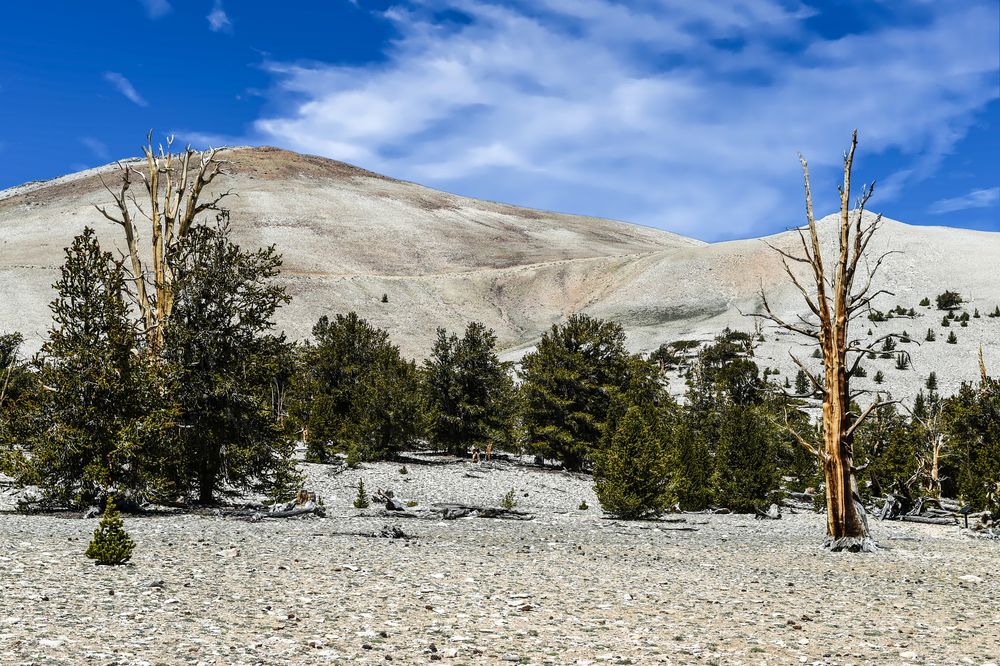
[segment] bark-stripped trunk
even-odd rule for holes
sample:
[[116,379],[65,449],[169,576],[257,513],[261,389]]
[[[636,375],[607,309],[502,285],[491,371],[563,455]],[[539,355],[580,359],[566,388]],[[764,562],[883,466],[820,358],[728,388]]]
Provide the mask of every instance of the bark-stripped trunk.
[[[132,277],[134,300],[142,316],[147,352],[156,359],[161,353],[166,323],[171,315],[175,298],[174,277],[169,255],[176,242],[188,233],[197,215],[203,212],[220,210],[218,204],[231,193],[227,190],[206,203],[199,201],[204,189],[221,173],[224,162],[216,158],[217,151],[213,149],[202,153],[186,148],[182,156],[172,152],[173,137],[167,139],[167,150],[154,151],[149,133],[143,150],[147,166],[143,172],[130,164],[119,164],[122,180],[117,193],[104,185],[114,199],[117,215],[109,212],[103,207],[95,206],[105,217],[123,228]],[[148,263],[144,259],[133,209],[150,222],[149,252]],[[145,191],[143,207],[129,190],[135,177],[141,180]],[[193,166],[191,159],[199,156],[199,162]]]
[[[814,339],[822,354],[825,369],[821,378],[813,373],[793,355],[793,359],[813,384],[807,395],[795,396],[801,398],[819,393],[823,398],[822,443],[818,448],[788,427],[795,439],[821,461],[825,477],[827,513],[827,536],[825,545],[832,550],[871,550],[876,547],[870,539],[864,508],[859,499],[853,455],[853,438],[855,430],[873,410],[887,403],[876,399],[863,414],[851,413],[851,402],[857,396],[850,390],[850,381],[865,354],[884,338],[865,344],[848,336],[852,319],[870,310],[871,300],[885,291],[872,289],[873,277],[888,253],[879,257],[869,269],[863,288],[853,291],[859,263],[881,221],[880,215],[871,223],[864,223],[864,207],[873,192],[873,187],[864,188],[857,209],[852,211],[850,204],[852,163],[857,141],[855,131],[850,149],[844,156],[844,179],[841,191],[837,252],[832,272],[825,267],[813,210],[808,165],[800,156],[805,184],[807,231],[799,229],[802,251],[800,256],[770,245],[780,256],[787,275],[802,295],[816,322],[799,317],[797,321],[787,321],[772,311],[763,290],[760,294],[765,312],[757,315],[773,322],[782,328]],[[811,272],[812,290],[805,288],[801,276],[792,271],[789,261],[807,266]]]

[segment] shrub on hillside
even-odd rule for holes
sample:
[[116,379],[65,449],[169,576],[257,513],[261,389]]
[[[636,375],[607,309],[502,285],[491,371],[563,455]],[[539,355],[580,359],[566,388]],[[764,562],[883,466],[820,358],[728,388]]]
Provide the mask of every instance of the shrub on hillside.
[[937,309],[942,310],[952,310],[959,307],[963,301],[960,293],[947,290],[936,297],[936,301]]

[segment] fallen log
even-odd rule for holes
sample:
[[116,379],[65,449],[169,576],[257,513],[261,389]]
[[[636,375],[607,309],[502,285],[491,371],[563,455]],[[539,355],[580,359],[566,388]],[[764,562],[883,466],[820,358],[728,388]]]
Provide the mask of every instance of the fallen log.
[[322,518],[326,516],[325,508],[315,500],[310,500],[300,504],[294,502],[283,505],[274,505],[269,512],[256,512],[251,516],[251,520],[255,522],[267,518],[292,518],[300,516],[312,514]]
[[767,511],[754,507],[755,517],[758,520],[776,520],[781,519],[782,515],[780,509],[777,504],[772,503],[769,507]]
[[902,521],[926,524],[945,525],[955,525],[956,523],[955,519],[951,518],[936,518],[921,516],[902,515],[898,518]]
[[440,513],[443,520],[452,520],[465,517],[475,517],[520,520],[532,520],[535,515],[514,509],[507,509],[500,507],[489,507],[449,503],[438,503],[431,506],[428,510]]

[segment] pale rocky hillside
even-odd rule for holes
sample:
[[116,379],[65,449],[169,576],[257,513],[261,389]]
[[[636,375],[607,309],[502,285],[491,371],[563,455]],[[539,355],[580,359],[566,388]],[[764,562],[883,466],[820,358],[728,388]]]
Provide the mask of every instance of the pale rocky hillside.
[[[758,290],[762,284],[776,308],[789,315],[805,309],[774,255],[759,239],[710,244],[658,230],[608,220],[537,211],[461,197],[385,177],[338,162],[270,148],[237,148],[225,152],[234,173],[224,183],[240,195],[229,200],[237,239],[248,247],[274,243],[286,257],[283,278],[294,301],[280,312],[279,325],[293,337],[306,337],[318,316],[353,310],[389,331],[407,356],[422,357],[439,325],[457,330],[473,319],[496,329],[508,358],[519,358],[552,323],[578,310],[618,321],[626,328],[632,349],[646,352],[669,340],[708,339],[726,326],[749,329],[754,323],[742,314],[759,310]],[[939,333],[937,342],[910,346],[916,369],[898,372],[890,360],[869,361],[869,380],[880,367],[896,396],[911,395],[935,369],[944,393],[979,374],[975,355],[982,344],[989,367],[1000,368],[1000,320],[985,317],[1000,301],[1000,234],[944,228],[916,227],[887,220],[873,250],[899,250],[884,265],[880,287],[896,293],[877,304],[885,310],[899,304],[917,309],[917,320],[895,320],[872,327],[875,334],[906,329],[920,342],[929,327]],[[0,192],[0,330],[20,330],[35,350],[49,325],[47,305],[65,245],[86,225],[92,225],[106,244],[118,244],[117,230],[92,207],[110,202],[100,180],[115,185],[117,168],[109,166]],[[984,315],[964,328],[941,329],[939,312],[916,306],[924,295],[931,298],[947,288],[961,292]],[[785,376],[794,372],[789,349],[807,358],[811,349],[798,349],[799,340],[765,330],[766,341],[758,351],[760,364],[779,368]],[[799,240],[792,231],[768,239],[791,250]],[[959,344],[945,344],[949,329],[959,334]]]

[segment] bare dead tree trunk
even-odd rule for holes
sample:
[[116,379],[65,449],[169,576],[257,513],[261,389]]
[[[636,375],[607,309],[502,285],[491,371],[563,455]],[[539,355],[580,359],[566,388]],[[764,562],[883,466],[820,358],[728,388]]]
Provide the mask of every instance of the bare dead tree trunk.
[[[166,151],[161,144],[156,151],[151,145],[152,130],[143,149],[146,169],[138,169],[130,163],[118,164],[121,177],[120,187],[115,191],[103,184],[113,199],[117,211],[109,212],[105,207],[95,206],[107,219],[122,227],[134,291],[132,295],[142,317],[147,351],[157,357],[162,347],[164,327],[172,312],[174,300],[174,277],[169,258],[172,247],[189,232],[197,216],[206,211],[218,211],[220,202],[232,192],[226,191],[205,202],[200,201],[204,190],[223,170],[225,161],[218,159],[216,149],[200,152],[187,146],[181,154],[172,152],[173,137],[167,137]],[[136,220],[137,214],[150,222],[150,239],[148,263],[145,259]],[[143,185],[142,204],[131,188],[137,178]]]
[[[808,164],[800,154],[805,186],[807,227],[798,229],[802,254],[788,252],[768,243],[780,256],[787,275],[803,297],[813,318],[798,317],[796,321],[787,320],[773,311],[762,288],[760,294],[765,313],[756,314],[784,329],[814,339],[821,350],[825,370],[820,378],[793,355],[792,359],[811,381],[811,394],[822,394],[822,444],[818,449],[788,426],[795,439],[821,461],[826,484],[827,536],[824,546],[832,550],[871,551],[877,547],[870,538],[865,512],[858,492],[853,454],[853,441],[856,428],[876,409],[890,403],[876,398],[863,413],[851,412],[851,402],[861,393],[851,393],[850,382],[866,352],[874,351],[875,345],[893,334],[868,343],[848,337],[852,320],[869,311],[872,300],[887,291],[873,289],[873,278],[889,253],[883,254],[872,263],[865,262],[867,275],[858,282],[864,285],[854,290],[860,260],[867,255],[869,243],[881,224],[881,216],[865,221],[864,210],[875,186],[863,187],[855,210],[850,207],[852,165],[857,142],[855,130],[849,151],[844,155],[843,184],[840,188],[840,205],[837,252],[831,266],[825,265],[813,209]],[[790,262],[805,266],[812,280],[803,280],[792,270]],[[811,281],[810,289],[803,285]]]

